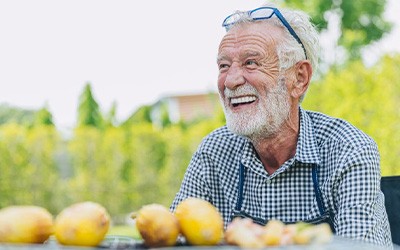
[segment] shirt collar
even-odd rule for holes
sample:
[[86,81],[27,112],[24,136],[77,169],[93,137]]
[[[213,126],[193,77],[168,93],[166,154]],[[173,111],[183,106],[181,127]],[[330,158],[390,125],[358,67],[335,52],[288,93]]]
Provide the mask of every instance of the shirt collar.
[[242,164],[246,167],[250,167],[256,173],[262,176],[266,176],[266,173],[262,164],[255,150],[253,145],[249,139],[245,138],[245,142],[243,146],[243,154],[241,160]]
[[321,160],[319,154],[319,152],[316,138],[314,133],[312,120],[305,110],[304,111],[300,106],[299,110],[300,122],[300,131],[296,151],[295,160],[304,163],[319,164]]

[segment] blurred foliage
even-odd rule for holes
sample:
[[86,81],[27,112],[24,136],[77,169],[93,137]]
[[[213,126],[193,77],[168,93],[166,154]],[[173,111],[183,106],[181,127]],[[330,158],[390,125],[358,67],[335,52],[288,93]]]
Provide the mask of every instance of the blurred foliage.
[[34,110],[30,110],[14,107],[12,107],[6,104],[1,104],[0,107],[0,124],[10,123],[14,123],[24,125],[30,125],[34,122],[35,118],[36,111]]
[[107,234],[107,236],[111,236],[109,237],[116,236],[126,236],[137,240],[141,240],[142,238],[140,234],[135,225],[131,224],[129,225],[123,225],[111,226]]
[[156,202],[169,206],[179,187],[189,160],[202,138],[212,130],[224,124],[219,119],[203,120],[182,130],[182,122],[177,124],[171,124],[164,129],[154,126],[145,119],[142,123],[136,122],[129,126],[100,128],[80,125],[75,128],[72,137],[66,140],[62,140],[55,127],[50,125],[26,126],[10,123],[0,126],[0,153],[2,160],[0,164],[0,192],[2,196],[0,207],[16,204],[35,204],[45,207],[55,215],[63,208],[78,201],[91,200],[104,204],[116,223],[123,223],[127,220],[126,215],[138,209],[145,204]]
[[47,125],[52,126],[54,125],[53,120],[52,114],[51,113],[48,109],[47,107],[44,107],[35,113],[34,118],[33,125],[36,126]]
[[58,132],[53,126],[37,126],[33,128],[29,128],[26,126],[12,123],[0,126],[0,153],[1,157],[0,166],[0,190],[1,196],[0,203],[0,207],[12,204],[35,204],[43,206],[54,212],[60,208],[57,204],[60,194],[58,189],[59,173],[56,163],[54,159],[60,139]]
[[400,106],[400,85],[398,82],[400,78],[400,55],[385,56],[375,65],[369,68],[366,67],[359,61],[351,63],[345,68],[339,71],[332,69],[323,79],[316,82],[311,85],[309,92],[304,100],[303,107],[329,114],[329,115],[342,118],[348,121],[368,134],[377,142],[381,155],[382,174],[387,175],[400,174],[400,169],[397,165],[400,154],[400,122],[400,113],[398,109]]
[[93,95],[92,90],[90,83],[86,83],[83,93],[81,94],[79,98],[78,111],[78,126],[91,126],[95,127],[100,128],[103,126],[103,118],[98,104]]
[[342,46],[348,54],[347,57],[352,60],[358,60],[361,56],[361,49],[366,46],[382,38],[383,35],[391,30],[392,24],[385,20],[384,15],[387,0],[362,0],[356,1],[334,0],[310,0],[306,1],[300,0],[283,0],[289,7],[295,7],[303,10],[309,13],[315,26],[321,31],[327,29],[331,23],[335,19],[329,18],[333,15],[337,16],[339,21],[338,28],[341,32],[337,45]]
[[117,126],[117,116],[116,118],[117,110],[117,104],[114,100],[110,109],[106,115],[105,114],[104,122],[104,126],[107,127]]
[[152,106],[150,105],[144,105],[137,109],[126,121],[122,123],[122,126],[130,126],[136,124],[148,123],[152,124],[151,113]]

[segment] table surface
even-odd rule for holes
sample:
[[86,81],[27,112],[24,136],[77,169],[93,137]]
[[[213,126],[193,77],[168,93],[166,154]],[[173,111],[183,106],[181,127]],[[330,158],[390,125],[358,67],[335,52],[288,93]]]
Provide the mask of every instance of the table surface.
[[[147,249],[140,242],[128,237],[112,236],[107,238],[97,247],[91,247],[65,246],[57,244],[56,240],[51,240],[47,243],[43,244],[0,244],[0,250],[22,250],[29,249],[44,250],[53,249],[66,250],[101,249],[116,249],[120,250],[127,249]],[[386,248],[380,248],[379,246],[373,245],[367,243],[348,239],[341,237],[335,236],[330,244],[310,245],[293,245],[277,247],[267,247],[263,249],[286,250],[303,250],[307,249],[312,250],[341,250],[345,249],[358,250],[371,250],[388,249]],[[226,245],[210,246],[187,246],[183,245],[181,246],[159,248],[157,249],[170,250],[215,250],[236,249],[240,249],[239,247]],[[400,246],[394,245],[393,250],[400,250]]]

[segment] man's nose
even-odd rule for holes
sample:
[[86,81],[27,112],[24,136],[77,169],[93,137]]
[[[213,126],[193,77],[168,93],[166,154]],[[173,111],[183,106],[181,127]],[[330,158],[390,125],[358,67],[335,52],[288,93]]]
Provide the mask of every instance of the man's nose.
[[243,73],[244,73],[242,68],[238,65],[236,64],[234,64],[230,67],[225,80],[225,87],[229,89],[235,89],[239,86],[244,84],[245,83],[245,79]]

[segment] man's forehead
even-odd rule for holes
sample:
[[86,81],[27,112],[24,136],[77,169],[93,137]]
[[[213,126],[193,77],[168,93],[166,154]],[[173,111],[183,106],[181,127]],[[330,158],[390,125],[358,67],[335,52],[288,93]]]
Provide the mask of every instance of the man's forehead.
[[264,20],[259,20],[261,21],[256,21],[238,24],[231,28],[226,34],[226,36],[228,36],[232,34],[234,35],[241,34],[256,34],[273,36],[282,35],[283,28],[279,26],[274,25]]
[[219,48],[219,54],[225,50],[237,49],[241,48],[241,54],[246,53],[244,54],[250,55],[252,54],[256,56],[259,51],[262,50],[270,49],[278,44],[281,39],[282,33],[282,29],[273,25],[263,22],[257,22],[253,23],[249,23],[241,24],[230,29],[221,41]]
[[225,43],[243,43],[243,44],[255,42],[268,43],[272,42],[277,44],[277,41],[281,40],[283,33],[282,28],[263,22],[252,22],[250,23],[246,23],[240,24],[234,27],[228,31],[221,41],[221,46]]

